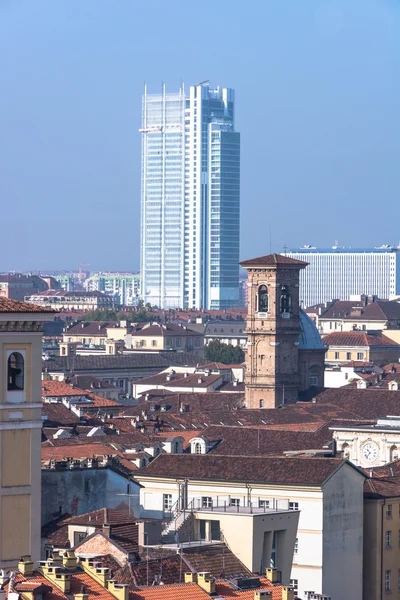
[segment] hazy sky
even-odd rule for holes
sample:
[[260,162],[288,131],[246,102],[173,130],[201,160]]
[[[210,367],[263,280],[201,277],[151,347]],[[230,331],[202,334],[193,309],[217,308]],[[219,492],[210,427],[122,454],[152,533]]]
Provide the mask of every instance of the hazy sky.
[[90,263],[93,269],[138,269],[139,261],[141,94],[145,80],[151,93],[159,91],[163,80],[170,91],[176,91],[182,79],[186,86],[205,80],[236,89],[237,127],[242,136],[242,199],[241,257],[245,259],[268,252],[270,227],[274,251],[307,243],[325,246],[338,243],[355,246],[397,242],[399,238],[400,144],[400,0],[201,0],[0,0],[0,158],[1,246],[0,269],[75,268],[78,263]]

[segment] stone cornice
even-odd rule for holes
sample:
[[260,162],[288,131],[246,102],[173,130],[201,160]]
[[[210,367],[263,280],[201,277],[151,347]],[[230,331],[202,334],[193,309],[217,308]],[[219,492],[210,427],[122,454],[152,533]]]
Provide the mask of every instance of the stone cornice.
[[43,328],[43,321],[26,321],[12,320],[4,321],[0,320],[0,333],[6,332],[9,333],[31,333],[42,332]]

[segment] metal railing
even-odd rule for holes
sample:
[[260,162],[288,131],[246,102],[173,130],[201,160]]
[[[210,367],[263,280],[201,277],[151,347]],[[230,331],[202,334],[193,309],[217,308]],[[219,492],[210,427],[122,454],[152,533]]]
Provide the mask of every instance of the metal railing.
[[242,497],[232,496],[222,496],[210,497],[204,496],[199,498],[193,498],[191,502],[192,510],[206,512],[223,512],[230,513],[257,514],[293,510],[298,510],[298,506],[288,500],[275,498],[267,500],[259,497],[255,498],[246,496]]

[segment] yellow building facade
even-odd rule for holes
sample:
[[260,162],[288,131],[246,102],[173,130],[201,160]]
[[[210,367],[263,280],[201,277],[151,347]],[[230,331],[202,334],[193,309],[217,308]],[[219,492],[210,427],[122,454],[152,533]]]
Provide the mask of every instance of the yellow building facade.
[[388,477],[382,477],[366,480],[364,512],[363,595],[364,600],[379,600],[386,598],[400,599],[400,476]]
[[53,320],[54,312],[21,302],[0,298],[0,355],[1,359],[0,374],[0,568],[5,569],[15,567],[22,555],[31,555],[35,561],[40,559],[41,469],[40,457],[41,447],[41,394],[42,326],[44,321]]

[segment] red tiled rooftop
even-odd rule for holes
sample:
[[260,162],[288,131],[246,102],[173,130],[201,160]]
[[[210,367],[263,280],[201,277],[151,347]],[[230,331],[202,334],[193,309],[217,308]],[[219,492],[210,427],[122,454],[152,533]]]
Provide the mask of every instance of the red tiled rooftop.
[[[236,590],[225,581],[220,580],[216,582],[216,593],[222,598],[237,598],[241,600],[254,600],[255,593],[255,589],[247,590]],[[260,587],[256,589],[265,590],[271,590],[272,592],[271,600],[282,600],[283,585],[274,585],[264,577],[260,577]]]
[[[188,583],[186,584],[179,584],[147,587],[129,593],[129,600],[210,600],[210,596],[201,587],[194,583]],[[254,590],[253,592],[253,599],[254,597]]]
[[161,454],[139,473],[138,480],[149,477],[174,478],[189,478],[194,480],[217,481],[233,481],[253,483],[265,483],[298,484],[320,486],[341,467],[347,462],[343,460],[334,458],[284,458],[271,456],[267,460],[263,457],[237,455],[223,456],[214,454],[200,455],[191,454],[177,455]]
[[1,297],[0,300],[0,313],[56,313],[53,309],[41,307],[34,304]]
[[284,255],[274,253],[268,255],[247,260],[243,261],[239,263],[243,268],[254,266],[274,266],[281,265],[292,266],[296,266],[300,268],[306,267],[309,264],[306,262],[291,258]]
[[42,463],[51,460],[61,461],[68,458],[75,459],[87,459],[96,456],[122,456],[121,452],[99,443],[99,444],[94,443],[92,444],[68,445],[55,447],[50,446],[44,447],[42,445],[41,453]]
[[66,524],[82,525],[99,526],[103,526],[104,524],[117,525],[121,525],[132,524],[136,522],[134,518],[125,512],[110,508],[102,508],[97,510],[91,511],[83,514],[70,517],[63,522]]
[[359,332],[353,331],[351,332],[334,332],[323,337],[323,344],[329,346],[361,347],[388,346],[400,349],[400,345],[384,335],[371,335],[364,332]]
[[74,388],[69,384],[62,381],[52,380],[42,380],[42,397],[70,396],[85,396],[86,392],[78,388]]

